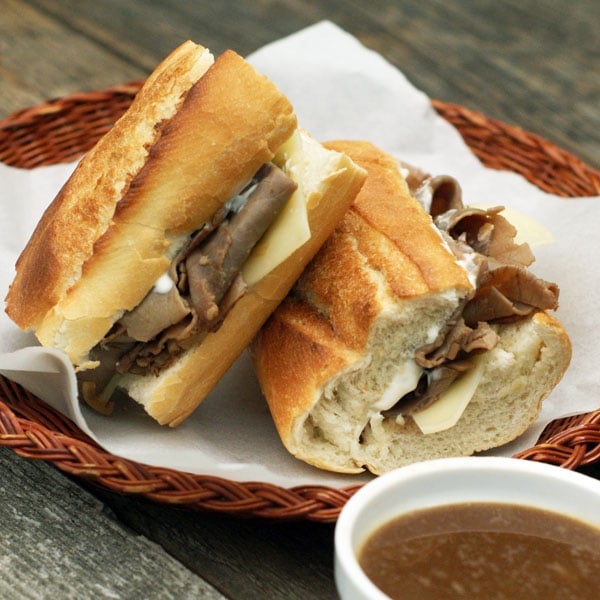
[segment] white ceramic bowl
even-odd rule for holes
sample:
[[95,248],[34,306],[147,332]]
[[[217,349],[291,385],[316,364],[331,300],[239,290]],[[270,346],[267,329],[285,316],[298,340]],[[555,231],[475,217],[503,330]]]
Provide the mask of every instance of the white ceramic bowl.
[[427,461],[398,469],[381,476],[365,485],[352,497],[341,511],[335,530],[335,582],[342,600],[383,600],[387,598],[365,575],[358,562],[357,553],[365,539],[378,527],[391,519],[413,510],[466,502],[502,502],[536,507],[576,518],[600,527],[600,481],[584,475],[543,463],[510,458],[492,457],[469,457]]

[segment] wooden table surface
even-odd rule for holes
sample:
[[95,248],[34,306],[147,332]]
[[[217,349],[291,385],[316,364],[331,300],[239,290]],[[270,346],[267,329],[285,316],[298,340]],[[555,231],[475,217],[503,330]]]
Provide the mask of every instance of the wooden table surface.
[[[332,20],[402,69],[409,79],[431,97],[463,105],[545,136],[597,168],[600,162],[600,4],[595,0],[465,0],[331,1],[305,0],[230,2],[186,2],[174,0],[3,0],[0,16],[0,117],[53,97],[110,86],[146,76],[165,54],[188,37],[218,52],[230,46],[242,54],[325,18]],[[69,478],[42,461],[24,460],[7,448],[0,449],[0,598],[244,598],[336,598],[332,567],[334,526],[308,522],[275,522],[187,512],[89,487],[80,480]]]

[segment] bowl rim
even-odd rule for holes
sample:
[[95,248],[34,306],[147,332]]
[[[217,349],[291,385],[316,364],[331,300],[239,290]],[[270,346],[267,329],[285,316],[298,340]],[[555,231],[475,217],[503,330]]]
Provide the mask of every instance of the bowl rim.
[[[460,486],[461,475],[466,475],[471,481],[485,483],[485,478],[503,476],[513,478],[514,483],[522,484],[527,478],[536,483],[545,482],[543,486],[506,486],[504,493],[500,491],[500,486],[457,487],[448,495],[440,488],[433,489],[427,496],[427,503],[418,507],[411,500],[397,512],[397,516],[424,508],[470,502],[504,503],[536,507],[570,517],[596,527],[600,530],[600,513],[591,521],[588,515],[581,517],[576,509],[570,511],[567,507],[569,500],[592,499],[600,504],[600,482],[583,474],[546,463],[522,460],[511,457],[472,456],[427,460],[395,469],[367,483],[351,497],[341,511],[334,530],[334,576],[338,589],[360,590],[366,598],[377,600],[387,598],[363,572],[358,560],[358,549],[371,532],[394,517],[385,506],[385,497],[404,486],[418,485],[437,476],[452,486]],[[378,511],[375,516],[366,516],[368,524],[360,533],[361,523],[370,507]],[[556,499],[548,496],[547,484],[555,488],[558,492]]]

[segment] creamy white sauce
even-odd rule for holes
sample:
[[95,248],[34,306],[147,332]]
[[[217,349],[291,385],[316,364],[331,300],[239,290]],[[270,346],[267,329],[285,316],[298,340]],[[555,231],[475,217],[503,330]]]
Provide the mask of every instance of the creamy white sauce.
[[403,397],[410,392],[414,390],[417,386],[423,370],[414,360],[408,360],[402,364],[390,383],[377,402],[373,403],[370,408],[369,415],[369,423],[372,431],[376,438],[384,434],[383,425],[383,416],[380,412],[391,408]]
[[240,211],[247,202],[249,197],[254,191],[259,183],[253,180],[247,185],[244,188],[241,192],[229,199],[225,205],[226,211],[236,213]]
[[426,344],[430,344],[434,342],[437,338],[441,330],[441,325],[434,325],[429,328],[427,334]]
[[433,188],[431,184],[431,178],[428,178],[414,191],[413,196],[421,205],[428,214],[431,212],[431,206],[433,198]]
[[155,283],[152,292],[160,294],[166,294],[174,287],[174,283],[168,273],[164,273]]
[[450,209],[443,213],[436,216],[435,221],[438,228],[445,231],[449,231],[448,230],[456,212],[457,212],[457,209]]
[[393,376],[392,380],[377,402],[374,403],[371,408],[375,411],[381,411],[389,409],[395,405],[401,398],[416,388],[423,371],[414,360],[407,360],[399,369],[397,373]]
[[462,258],[456,260],[457,264],[458,264],[466,271],[469,281],[473,288],[476,288],[479,267],[476,261],[477,254],[473,251],[471,252],[463,252]]

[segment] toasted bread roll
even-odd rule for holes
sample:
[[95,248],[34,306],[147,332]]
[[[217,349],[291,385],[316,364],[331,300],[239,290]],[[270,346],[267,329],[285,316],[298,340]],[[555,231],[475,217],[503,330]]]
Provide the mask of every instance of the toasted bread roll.
[[82,160],[40,221],[16,265],[16,275],[7,297],[6,312],[22,329],[33,329],[42,344],[64,350],[78,370],[83,394],[90,403],[106,404],[115,388],[126,389],[160,423],[176,425],[202,401],[279,302],[349,206],[365,178],[365,172],[340,152],[325,149],[299,128],[292,106],[275,86],[231,50],[214,59],[208,50],[188,41],[166,58],[148,79],[127,112]]
[[[506,443],[521,434],[538,415],[542,400],[555,387],[568,365],[571,353],[570,341],[558,321],[533,304],[525,315],[483,323],[463,324],[465,308],[486,304],[479,296],[488,258],[467,247],[464,234],[458,241],[436,227],[430,216],[411,194],[397,161],[366,142],[338,142],[328,145],[346,153],[369,172],[366,182],[346,216],[252,344],[252,356],[258,377],[283,444],[294,456],[320,468],[352,474],[366,469],[378,474],[405,464],[434,457],[467,455]],[[553,300],[555,288],[543,281],[538,284]],[[449,385],[439,388],[447,373],[452,373]],[[486,221],[485,231],[509,226],[505,224],[492,226]],[[495,213],[478,217],[496,222]],[[519,257],[527,254],[525,247],[517,249]],[[515,255],[513,242],[506,246]],[[519,300],[519,311],[526,312]]]

